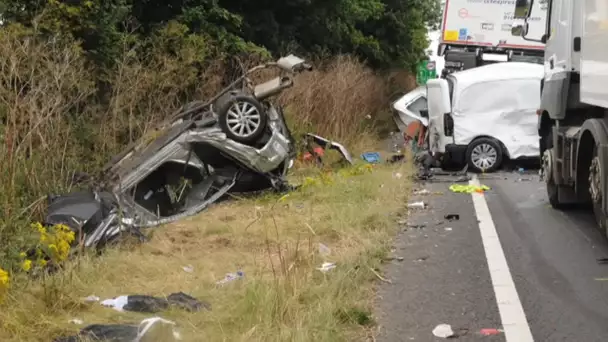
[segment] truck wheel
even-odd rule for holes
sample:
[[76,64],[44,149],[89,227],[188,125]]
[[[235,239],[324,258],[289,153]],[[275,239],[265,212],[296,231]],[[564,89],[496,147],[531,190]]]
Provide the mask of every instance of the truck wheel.
[[503,152],[501,146],[496,140],[489,138],[479,138],[470,143],[467,149],[466,158],[470,168],[478,172],[493,172],[502,164],[503,156]]
[[568,190],[563,188],[556,184],[553,178],[553,157],[552,148],[545,150],[542,158],[542,162],[543,178],[546,184],[547,194],[550,204],[553,209],[560,210],[565,210],[571,207],[571,203],[567,203],[560,201],[560,192]]
[[549,202],[553,209],[562,210],[566,208],[564,204],[559,201],[559,188],[552,179],[546,181],[547,194],[548,196]]
[[606,226],[606,216],[603,209],[602,202],[603,196],[602,177],[601,179],[602,166],[598,157],[597,146],[594,146],[591,163],[589,170],[589,190],[591,198],[594,215],[597,222],[598,226],[602,232],[605,232]]

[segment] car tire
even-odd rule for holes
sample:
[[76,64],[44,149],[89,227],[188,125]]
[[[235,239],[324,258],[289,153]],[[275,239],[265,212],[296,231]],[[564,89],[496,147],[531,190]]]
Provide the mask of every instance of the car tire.
[[487,138],[479,138],[470,143],[466,152],[466,160],[469,166],[469,168],[477,172],[492,172],[496,170],[501,166],[503,159],[503,150],[499,143],[495,139]]
[[262,104],[253,97],[246,94],[232,94],[226,100],[220,102],[217,111],[220,126],[225,135],[230,139],[240,143],[249,144],[256,142],[264,133],[268,119],[267,115]]

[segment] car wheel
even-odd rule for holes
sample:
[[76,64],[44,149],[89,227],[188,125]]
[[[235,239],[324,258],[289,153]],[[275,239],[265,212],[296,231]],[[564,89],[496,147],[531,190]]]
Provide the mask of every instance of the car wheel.
[[471,169],[478,172],[493,172],[502,164],[503,156],[503,151],[500,145],[496,140],[488,138],[482,138],[475,140],[468,146],[466,154],[468,164]]
[[245,94],[232,95],[227,101],[222,103],[218,109],[219,125],[228,138],[238,142],[248,144],[254,142],[262,136],[266,127],[267,121],[267,115],[264,110],[262,105],[254,98]]

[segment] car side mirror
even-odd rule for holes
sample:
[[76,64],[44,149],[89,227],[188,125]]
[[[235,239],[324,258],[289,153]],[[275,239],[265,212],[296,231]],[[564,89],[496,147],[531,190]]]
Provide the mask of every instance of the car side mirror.
[[419,109],[420,116],[424,118],[429,118],[429,114],[428,109],[421,109],[420,111]]

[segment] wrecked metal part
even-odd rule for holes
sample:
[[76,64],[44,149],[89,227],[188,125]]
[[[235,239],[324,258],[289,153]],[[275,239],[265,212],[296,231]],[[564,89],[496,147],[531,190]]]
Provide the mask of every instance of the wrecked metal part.
[[[306,133],[306,145],[311,155],[316,156],[316,154],[312,148],[311,143],[313,142],[321,146],[326,150],[331,149],[338,151],[349,164],[353,165],[354,162],[350,153],[343,145],[336,142],[331,141],[325,138],[315,134],[311,133]],[[322,163],[319,156],[317,156],[317,162]]]
[[[281,108],[270,102],[269,98],[292,86],[293,82],[289,75],[312,68],[303,60],[291,54],[275,63],[268,63],[251,69],[231,85],[207,102],[198,101],[185,106],[167,122],[129,146],[106,165],[89,192],[69,194],[50,198],[45,223],[50,224],[65,223],[77,234],[86,247],[100,247],[124,233],[143,235],[138,229],[149,228],[168,223],[200,212],[230,192],[245,192],[269,189],[284,191],[291,189],[285,178],[295,159],[295,145]],[[269,67],[278,67],[288,74],[256,86],[247,78],[251,73]],[[349,157],[343,146],[315,136],[318,141],[324,142]]]

